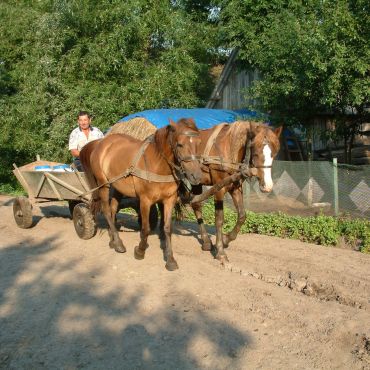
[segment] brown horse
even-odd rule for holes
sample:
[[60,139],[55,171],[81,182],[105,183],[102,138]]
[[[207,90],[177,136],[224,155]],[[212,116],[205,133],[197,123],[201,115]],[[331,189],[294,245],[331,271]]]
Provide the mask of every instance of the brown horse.
[[[119,134],[112,134],[99,141],[89,143],[81,150],[80,157],[88,182],[91,188],[99,187],[93,193],[92,210],[96,213],[101,209],[109,225],[110,247],[121,253],[127,251],[119,237],[114,221],[121,195],[139,198],[142,223],[141,232],[141,241],[135,249],[135,258],[143,260],[147,246],[147,238],[150,230],[149,223],[149,211],[151,206],[158,202],[162,203],[164,208],[164,224],[166,269],[173,270],[179,268],[174,258],[171,243],[171,225],[172,211],[176,201],[179,182],[174,176],[174,171],[178,171],[194,185],[199,184],[202,174],[198,157],[194,155],[197,151],[200,141],[198,129],[192,119],[182,119],[176,124],[171,121],[170,125],[157,130],[152,141],[139,141],[130,136]],[[114,196],[110,203],[110,186],[114,188]]]
[[[213,185],[239,170],[241,164],[255,168],[259,182],[260,190],[264,192],[271,192],[273,185],[271,174],[271,168],[273,160],[280,148],[279,137],[283,127],[273,130],[267,126],[256,122],[246,121],[237,121],[230,125],[222,124],[209,129],[200,131],[201,142],[198,153],[203,157],[203,177],[200,185]],[[223,248],[228,246],[229,242],[234,240],[246,218],[243,200],[242,180],[223,188],[214,195],[215,206],[216,248],[216,258],[227,261],[227,257]],[[238,219],[232,231],[225,235],[222,231],[224,221],[223,208],[223,201],[226,191],[230,193],[237,211]],[[203,250],[212,250],[212,244],[204,226],[202,216],[202,203],[193,203],[192,206],[200,228]],[[194,190],[199,192],[200,186],[196,186]]]

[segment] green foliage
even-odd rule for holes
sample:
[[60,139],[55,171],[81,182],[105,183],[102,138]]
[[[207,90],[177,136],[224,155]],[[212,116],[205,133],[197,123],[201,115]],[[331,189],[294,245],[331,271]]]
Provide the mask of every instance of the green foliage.
[[21,185],[15,184],[17,185],[5,184],[0,184],[0,194],[6,194],[16,196],[22,196],[26,195],[26,193],[24,189],[19,186]]
[[[113,1],[41,0],[36,2],[22,1],[0,1],[0,113],[2,124],[2,134],[0,138],[0,151],[10,151],[10,158],[2,159],[2,167],[11,168],[13,158],[17,157],[19,165],[35,160],[36,153],[47,160],[70,161],[67,145],[69,133],[76,125],[78,110],[88,110],[94,115],[93,124],[104,130],[112,125],[123,116],[136,111],[152,108],[202,106],[209,95],[212,86],[209,72],[214,26],[204,19],[194,16],[193,9],[200,14],[204,11],[195,9],[197,4],[186,1],[186,7],[181,7],[181,1],[174,3],[165,0],[153,1],[139,0]],[[0,183],[10,181],[10,171],[0,172]]]
[[257,68],[263,77],[249,92],[256,100],[259,107],[266,111],[272,111],[275,119],[307,123],[317,114],[330,110],[340,116],[345,116],[348,108],[356,109],[358,114],[364,113],[364,108],[369,99],[370,91],[370,47],[368,42],[370,34],[370,9],[369,2],[362,1],[326,1],[316,0],[307,2],[278,0],[252,0],[248,1],[238,0],[221,1],[221,32],[226,44],[239,48],[239,54],[246,64]]
[[[332,246],[338,245],[341,237],[354,248],[359,247],[363,253],[370,253],[370,222],[366,220],[356,219],[344,219],[321,215],[309,217],[291,216],[281,213],[255,213],[248,210],[246,220],[241,229],[241,233],[254,233],[292,239],[298,239],[302,241],[321,245]],[[214,225],[215,222],[213,201],[209,200],[204,204],[203,211],[203,219],[206,224]],[[230,231],[235,224],[236,220],[236,213],[228,207],[224,207],[224,232]],[[195,217],[191,212],[188,220],[195,221]]]
[[368,221],[364,221],[357,219],[353,220],[343,219],[339,219],[338,223],[340,234],[345,238],[346,242],[353,246],[357,246],[360,245],[361,251],[365,253],[370,253],[370,224]]

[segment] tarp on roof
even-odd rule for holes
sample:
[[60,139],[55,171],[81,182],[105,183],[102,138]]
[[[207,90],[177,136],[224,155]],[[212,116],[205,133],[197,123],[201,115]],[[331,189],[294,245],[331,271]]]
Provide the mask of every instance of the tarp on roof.
[[226,110],[220,109],[198,108],[194,108],[190,109],[156,109],[143,111],[126,116],[119,120],[119,122],[128,121],[133,118],[138,117],[143,117],[159,129],[169,124],[169,118],[176,122],[182,118],[193,118],[196,124],[199,129],[207,129],[224,122],[231,123],[239,119],[250,119],[258,117],[258,113],[246,110]]

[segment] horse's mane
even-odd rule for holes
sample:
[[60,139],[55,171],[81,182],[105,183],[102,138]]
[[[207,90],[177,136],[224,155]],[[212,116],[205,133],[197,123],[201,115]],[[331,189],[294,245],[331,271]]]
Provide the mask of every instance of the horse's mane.
[[167,141],[168,135],[168,131],[167,126],[166,126],[157,130],[154,135],[154,142],[156,146],[157,150],[161,152],[165,148],[168,146]]
[[232,161],[236,162],[238,159],[238,154],[241,148],[246,146],[247,136],[250,132],[255,134],[252,140],[252,145],[256,148],[261,148],[265,144],[265,140],[267,140],[272,149],[275,153],[279,151],[280,143],[278,137],[274,134],[271,128],[265,124],[261,122],[249,121],[236,121],[229,126],[229,130],[227,134],[229,136],[230,148],[230,156]]
[[241,148],[246,146],[247,137],[247,133],[249,129],[250,130],[252,122],[248,121],[236,121],[229,126],[229,130],[227,134],[229,136],[230,150],[230,159],[234,162],[238,162],[238,154]]

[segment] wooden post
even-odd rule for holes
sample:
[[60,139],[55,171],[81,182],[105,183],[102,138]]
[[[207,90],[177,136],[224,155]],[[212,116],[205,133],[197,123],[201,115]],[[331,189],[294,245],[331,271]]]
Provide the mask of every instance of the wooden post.
[[312,161],[310,158],[308,162],[308,175],[309,177],[308,182],[307,197],[307,201],[308,207],[312,207],[313,201],[313,186],[312,167]]
[[338,173],[337,158],[333,158],[333,183],[334,203],[334,212],[335,216],[338,216],[339,214],[339,205],[338,186]]

